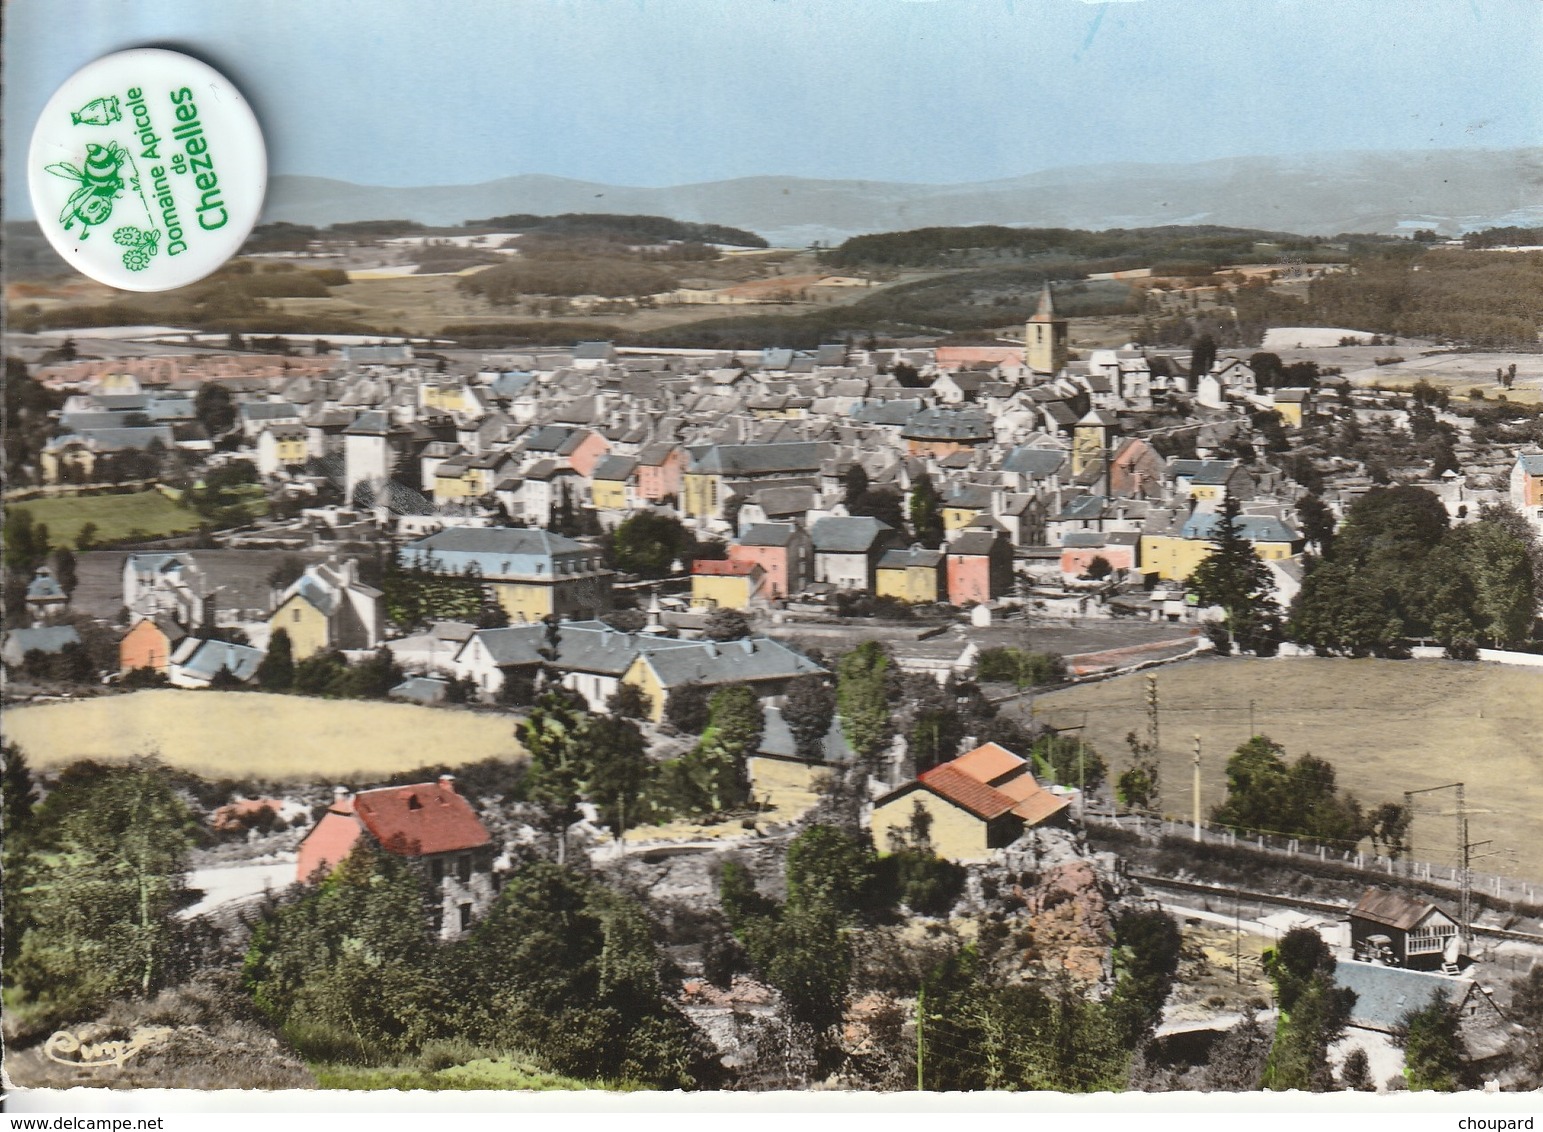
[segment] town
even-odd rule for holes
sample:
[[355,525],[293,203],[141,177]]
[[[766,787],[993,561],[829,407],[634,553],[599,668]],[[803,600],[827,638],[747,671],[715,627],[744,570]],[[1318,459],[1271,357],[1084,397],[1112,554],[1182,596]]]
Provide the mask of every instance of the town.
[[[41,307],[7,336],[5,978],[8,1072],[23,1085],[110,1084],[79,1041],[138,1042],[113,1081],[132,1087],[200,1087],[199,1066],[217,1060],[242,1087],[1218,1090],[1532,1089],[1543,1083],[1543,859],[1531,834],[1543,651],[1543,361],[1501,333],[1239,322],[1375,273],[1392,240],[1299,262],[1125,268],[1018,289],[1027,318],[984,334],[842,334],[802,346],[627,344],[634,336],[480,345],[494,324],[456,336],[52,324]],[[862,237],[806,273],[662,291],[648,303],[523,297],[533,319],[622,317],[662,305],[830,308],[915,282],[850,264]],[[456,257],[449,235],[333,242],[313,235],[238,263],[247,275],[358,272],[328,257]],[[1428,249],[1428,265],[1536,261],[1504,233]],[[1088,315],[1088,286],[1119,287],[1119,301]],[[731,246],[694,242],[691,255],[727,262]]]

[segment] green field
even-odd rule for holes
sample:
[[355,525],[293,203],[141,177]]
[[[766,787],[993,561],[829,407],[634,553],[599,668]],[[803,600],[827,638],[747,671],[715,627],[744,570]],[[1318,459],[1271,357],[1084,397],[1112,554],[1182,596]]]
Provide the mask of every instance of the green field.
[[431,764],[461,765],[492,757],[513,758],[523,753],[514,736],[512,717],[502,714],[430,708],[409,704],[330,700],[256,693],[160,689],[63,703],[25,706],[5,712],[6,740],[20,745],[35,768],[57,767],[82,758],[115,760],[155,751],[166,763],[209,778],[322,779],[356,783]]
[[137,530],[143,532],[149,538],[196,530],[201,520],[195,512],[183,508],[154,489],[130,494],[60,497],[34,500],[7,506],[7,511],[27,511],[35,523],[47,524],[51,545],[73,547],[78,532],[87,522],[96,524],[96,542],[109,543],[126,539]]
[[[1334,764],[1340,784],[1367,805],[1404,800],[1402,792],[1464,781],[1470,808],[1485,811],[1471,818],[1471,840],[1491,840],[1503,854],[1478,863],[1480,871],[1543,879],[1543,710],[1543,670],[1434,660],[1206,658],[1157,669],[1160,702],[1162,809],[1176,817],[1190,818],[1194,735],[1202,741],[1202,807],[1207,812],[1225,797],[1225,760],[1249,735],[1251,706],[1254,728],[1285,746],[1289,759],[1309,752]],[[1145,730],[1145,675],[1139,674],[1037,696],[1036,717],[1059,728],[1079,725],[1086,713],[1088,741],[1102,753],[1115,775],[1129,764],[1126,733]],[[1413,833],[1414,857],[1450,865],[1456,849],[1453,817],[1416,817]],[[1430,807],[1451,810],[1451,791],[1430,796]]]

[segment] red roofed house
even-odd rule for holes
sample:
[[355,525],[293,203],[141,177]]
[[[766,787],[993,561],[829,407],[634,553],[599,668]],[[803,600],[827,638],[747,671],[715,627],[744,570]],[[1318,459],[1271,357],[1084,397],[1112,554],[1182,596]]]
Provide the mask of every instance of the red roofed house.
[[421,868],[427,887],[425,905],[436,935],[450,940],[468,929],[473,919],[487,910],[495,896],[492,878],[493,843],[485,827],[447,774],[434,783],[374,789],[350,795],[340,786],[333,804],[300,843],[296,879],[307,884],[319,873],[328,872],[346,857],[363,836],[371,838],[385,852],[408,859]]
[[920,815],[936,855],[958,862],[987,860],[991,851],[1013,843],[1027,828],[1066,821],[1071,799],[1043,788],[1034,779],[1027,760],[992,742],[919,774],[917,778],[875,801],[869,830],[879,852],[889,851],[915,828]]
[[712,560],[698,559],[692,565],[692,605],[707,610],[726,608],[742,610],[767,599],[767,572],[758,562],[738,560]]

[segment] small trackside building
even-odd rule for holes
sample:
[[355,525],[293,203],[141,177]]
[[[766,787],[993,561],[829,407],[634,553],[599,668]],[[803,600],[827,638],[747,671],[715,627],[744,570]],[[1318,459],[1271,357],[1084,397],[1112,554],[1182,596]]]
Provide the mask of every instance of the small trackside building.
[[1351,942],[1357,959],[1418,970],[1438,970],[1449,964],[1454,971],[1460,956],[1460,935],[1458,923],[1433,903],[1414,899],[1401,892],[1378,888],[1367,889],[1350,913]]
[[332,804],[299,845],[296,879],[304,885],[324,876],[345,859],[362,838],[369,838],[384,851],[414,863],[425,881],[425,914],[435,934],[444,940],[458,937],[491,906],[495,893],[492,875],[494,848],[490,835],[468,802],[455,789],[452,776],[443,776],[436,782],[369,790],[351,794],[339,786]]

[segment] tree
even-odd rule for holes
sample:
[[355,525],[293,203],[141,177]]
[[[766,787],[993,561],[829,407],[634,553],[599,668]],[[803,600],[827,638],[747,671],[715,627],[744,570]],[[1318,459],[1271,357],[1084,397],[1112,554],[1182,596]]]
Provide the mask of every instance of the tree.
[[562,863],[566,856],[567,829],[578,819],[578,805],[588,770],[580,740],[585,719],[582,703],[564,689],[554,687],[548,689],[518,728],[520,742],[531,755],[530,768],[521,784],[525,797],[541,809],[556,840],[558,863]]
[[1342,1066],[1340,1080],[1343,1088],[1350,1091],[1376,1092],[1376,1084],[1371,1075],[1368,1056],[1364,1048],[1356,1046],[1347,1053]]
[[629,720],[642,720],[650,717],[650,703],[646,694],[637,684],[619,683],[615,691],[607,700],[606,709],[612,714]]
[[1249,358],[1248,365],[1255,375],[1257,387],[1260,392],[1266,392],[1282,387],[1285,383],[1285,370],[1281,359],[1278,354],[1267,352],[1257,352]]
[[824,741],[833,723],[836,709],[836,695],[826,677],[818,674],[810,674],[796,678],[790,683],[782,710],[782,715],[794,738],[796,751],[799,757],[812,760],[824,758]]
[[266,577],[266,583],[271,591],[282,592],[305,574],[306,562],[301,556],[293,554],[285,554],[281,560],[270,570]]
[[700,734],[707,726],[709,717],[708,704],[712,689],[700,683],[691,682],[669,691],[667,697],[664,711],[665,717],[674,727],[687,734]]
[[1040,773],[1060,785],[1077,786],[1090,793],[1096,791],[1106,778],[1107,767],[1102,757],[1080,737],[1055,734],[1047,734],[1036,740],[1029,753]]
[[1528,973],[1511,981],[1513,993],[1510,1017],[1516,1024],[1507,1052],[1518,1076],[1519,1087],[1536,1088],[1543,1083],[1543,965],[1533,964]]
[[844,490],[843,501],[850,515],[865,514],[861,509],[869,490],[870,482],[866,471],[860,462],[854,461],[843,475]]
[[915,540],[925,547],[935,549],[942,543],[944,532],[941,510],[941,501],[929,474],[922,473],[913,480],[910,493],[909,518]]
[[1336,963],[1332,952],[1313,928],[1295,928],[1285,934],[1275,949],[1264,952],[1264,967],[1274,983],[1280,1015],[1262,1084],[1270,1090],[1308,1089],[1319,1092],[1331,1090],[1334,1084],[1328,1061],[1328,1048],[1341,1037],[1356,997],[1350,989],[1336,987],[1332,979]]
[[[212,440],[217,440],[232,428],[236,419],[236,410],[229,390],[219,381],[209,380],[200,385],[194,399],[194,412]],[[233,334],[236,341],[231,348],[239,349],[239,337]]]
[[672,516],[652,511],[639,511],[620,523],[602,543],[607,553],[608,565],[615,570],[643,578],[657,579],[669,576],[672,564],[687,557],[693,544],[693,538],[685,526]]
[[1217,352],[1216,342],[1210,334],[1202,334],[1191,343],[1191,356],[1190,373],[1196,379],[1210,372],[1215,364]]
[[619,839],[630,823],[637,824],[640,816],[637,803],[646,786],[651,765],[647,758],[645,741],[639,727],[630,720],[616,716],[588,716],[583,724],[578,740],[586,759],[584,793],[598,807],[600,819]]
[[78,576],[76,558],[72,551],[66,547],[59,547],[53,554],[54,576],[60,587],[66,595],[72,595],[78,584]]
[[1296,503],[1295,510],[1301,524],[1303,535],[1307,542],[1315,546],[1322,557],[1331,554],[1337,519],[1329,506],[1315,494],[1309,492]]
[[957,709],[952,705],[931,708],[917,712],[906,734],[907,748],[915,764],[916,772],[920,773],[955,757],[965,734],[965,726]]
[[1243,524],[1239,521],[1240,503],[1229,494],[1224,502],[1221,514],[1213,529],[1214,547],[1189,578],[1189,586],[1197,595],[1202,604],[1220,606],[1224,611],[1229,646],[1246,647],[1257,651],[1274,631],[1280,609],[1273,597],[1274,583],[1267,567],[1254,551],[1252,543],[1245,537]]
[[36,836],[47,855],[36,863],[35,883],[21,900],[28,923],[13,976],[27,998],[50,1000],[86,1011],[109,997],[126,994],[147,995],[171,980],[180,931],[176,912],[183,902],[184,870],[195,827],[193,817],[172,786],[164,766],[151,756],[110,768],[85,763],[73,777],[67,772],[36,815]]
[[1449,1092],[1458,1091],[1473,1086],[1473,1076],[1468,1060],[1468,1052],[1461,1031],[1461,1009],[1457,1002],[1440,991],[1434,991],[1429,1002],[1424,1007],[1412,1008],[1400,1017],[1393,1034],[1394,1043],[1405,1051],[1405,1076],[1411,1090]]
[[866,642],[842,657],[838,663],[837,703],[847,741],[865,768],[873,770],[879,757],[888,747],[894,735],[894,726],[889,703],[889,688],[893,661],[879,642]]
[[75,548],[80,551],[88,551],[95,548],[97,542],[98,526],[93,522],[88,521],[82,525],[77,534],[75,541]]
[[750,635],[749,621],[741,610],[725,607],[715,608],[709,615],[704,632],[707,639],[718,642],[738,640]]
[[279,692],[289,691],[294,684],[295,672],[291,640],[286,629],[280,628],[274,631],[270,638],[268,649],[255,674],[259,685],[264,691]]

